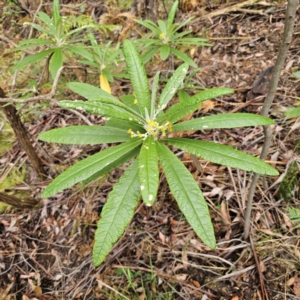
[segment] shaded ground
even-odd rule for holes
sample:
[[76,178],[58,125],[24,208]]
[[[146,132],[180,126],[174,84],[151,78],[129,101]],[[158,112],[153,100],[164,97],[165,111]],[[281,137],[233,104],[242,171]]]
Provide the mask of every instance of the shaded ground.
[[[0,216],[0,287],[3,295],[0,299],[21,299],[25,294],[30,299],[247,299],[300,299],[298,274],[300,269],[299,232],[288,219],[286,209],[290,205],[299,206],[300,201],[296,194],[282,196],[277,192],[281,179],[268,177],[258,183],[253,210],[252,238],[253,244],[242,240],[244,212],[251,176],[243,171],[230,169],[200,160],[203,174],[199,172],[188,155],[181,158],[199,183],[209,204],[217,238],[217,249],[212,251],[203,245],[185,221],[167,187],[165,178],[161,177],[161,186],[156,204],[150,210],[140,205],[131,224],[104,263],[98,269],[91,265],[91,252],[96,223],[108,193],[123,171],[125,166],[94,182],[87,187],[77,186],[41,203],[35,210],[8,210]],[[237,4],[233,3],[217,5],[202,1],[202,3],[184,2],[177,16],[178,22],[190,14],[196,17],[191,26],[195,36],[208,36],[213,46],[191,50],[192,57],[202,69],[195,77],[195,83],[205,87],[227,86],[235,89],[235,94],[208,102],[196,115],[230,112],[259,112],[263,99],[263,89],[249,93],[261,72],[274,64],[282,36],[285,13],[285,4],[265,2],[261,5],[249,6],[228,14],[223,13],[207,20],[204,15]],[[268,160],[283,174],[292,160],[299,161],[298,154],[294,151],[299,134],[295,119],[285,120],[281,108],[290,107],[299,96],[299,82],[291,74],[299,69],[299,34],[296,30],[270,115],[277,122],[273,129],[274,137]],[[196,132],[192,136],[229,145],[258,156],[263,142],[262,127],[253,128]],[[102,149],[94,146],[83,147],[55,145],[38,142],[36,147],[53,179],[66,166]],[[70,111],[61,109],[53,104],[50,109],[40,104],[40,109],[27,114],[25,122],[35,142],[38,133],[56,127],[75,124],[84,124],[84,119]],[[2,179],[12,166],[26,166],[26,183],[10,188],[6,192],[19,191],[39,197],[41,191],[51,180],[39,183],[17,142],[13,147],[1,156],[0,161]],[[18,20],[20,15],[3,20],[2,34],[11,39],[14,29],[19,35],[14,39],[22,39],[27,33],[18,25],[13,25],[11,20]],[[119,94],[127,91],[129,86],[118,80],[113,88]],[[8,93],[11,77],[6,72],[0,77]],[[156,67],[168,72],[169,65],[160,63],[149,67],[150,75]],[[102,123],[101,117],[87,116],[92,123]],[[120,13],[114,5],[106,7],[109,13]],[[65,9],[75,10],[74,5],[66,3]],[[1,68],[5,68],[5,57],[1,56]],[[1,48],[8,48],[7,41],[2,40]],[[65,74],[65,80],[71,80],[72,74]],[[30,72],[30,79],[38,75]],[[27,84],[19,81],[19,88]],[[131,28],[133,37],[138,34]],[[100,4],[98,10],[104,9]],[[28,14],[22,13],[24,19]]]

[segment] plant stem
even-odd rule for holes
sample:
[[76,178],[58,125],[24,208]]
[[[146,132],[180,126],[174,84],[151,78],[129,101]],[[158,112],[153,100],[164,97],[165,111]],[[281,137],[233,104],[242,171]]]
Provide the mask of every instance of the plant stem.
[[[275,96],[280,76],[281,70],[284,64],[288,51],[289,46],[292,40],[294,29],[295,17],[297,9],[298,0],[289,0],[287,5],[285,23],[283,37],[282,41],[272,75],[270,82],[269,88],[261,113],[262,116],[267,116]],[[253,199],[256,186],[258,180],[260,175],[256,173],[253,177],[249,191],[246,212],[245,216],[244,233],[244,239],[248,238],[250,230],[250,223],[252,207]],[[270,126],[264,126],[264,131],[265,139],[262,151],[260,157],[263,161],[265,159],[268,153],[271,144],[272,134]]]

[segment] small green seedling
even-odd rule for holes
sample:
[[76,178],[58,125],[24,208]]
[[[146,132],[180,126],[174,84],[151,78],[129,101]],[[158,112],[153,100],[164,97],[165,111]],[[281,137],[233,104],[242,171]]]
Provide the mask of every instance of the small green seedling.
[[82,160],[69,168],[52,181],[42,193],[42,198],[51,197],[62,190],[70,187],[79,182],[88,182],[114,169],[130,160],[130,165],[114,186],[103,208],[96,232],[93,253],[93,263],[97,266],[101,264],[131,220],[141,197],[146,206],[152,206],[156,200],[159,184],[159,163],[164,173],[172,193],[180,209],[196,233],[206,245],[213,249],[216,245],[213,227],[207,204],[197,182],[177,156],[172,152],[168,146],[172,146],[216,163],[263,174],[274,175],[278,174],[277,170],[259,159],[227,146],[211,142],[185,138],[171,138],[169,133],[190,130],[200,130],[246,126],[267,125],[275,123],[268,118],[259,115],[236,113],[238,114],[223,114],[199,118],[183,122],[178,122],[185,116],[198,109],[202,101],[220,96],[233,93],[230,88],[216,88],[203,91],[193,96],[184,95],[179,103],[173,105],[168,108],[168,104],[181,86],[190,66],[186,62],[178,67],[158,97],[159,72],[154,78],[151,95],[144,65],[133,43],[125,39],[123,49],[128,72],[134,93],[134,98],[128,97],[124,103],[103,90],[84,83],[69,83],[68,87],[75,92],[89,100],[87,101],[73,101],[65,100],[60,102],[60,106],[64,108],[84,110],[89,113],[98,114],[110,118],[104,126],[73,126],[51,130],[40,134],[39,139],[44,141],[67,144],[86,144],[121,143]]
[[114,77],[119,77],[123,76],[121,64],[124,60],[121,49],[119,43],[114,47],[111,46],[111,42],[109,42],[104,46],[99,45],[96,40],[95,36],[90,32],[89,39],[92,47],[91,50],[92,56],[92,60],[81,60],[80,62],[83,64],[89,65],[98,69],[100,76],[100,87],[104,90],[110,93],[110,87],[109,82],[114,83]]
[[300,116],[300,106],[296,107],[294,107],[288,108],[285,112],[285,116],[288,118],[295,118]]
[[30,55],[16,64],[13,69],[14,70],[23,69],[29,65],[37,63],[46,57],[51,57],[49,63],[49,70],[53,79],[54,79],[59,69],[63,64],[64,56],[72,56],[73,54],[77,54],[86,58],[92,61],[92,54],[87,50],[83,44],[79,45],[74,45],[73,43],[78,41],[78,39],[73,40],[69,38],[84,29],[93,27],[92,24],[82,26],[67,32],[65,30],[65,17],[60,16],[59,7],[59,0],[54,0],[53,3],[52,20],[48,15],[43,12],[38,12],[37,18],[41,25],[29,22],[23,24],[29,25],[43,34],[38,38],[25,40],[20,42],[18,47],[8,51],[8,52],[25,50],[26,49],[40,47],[47,47],[47,49],[34,54]]
[[296,223],[295,227],[294,228],[294,229],[299,228],[300,228],[300,209],[292,207],[289,207],[288,210],[288,215],[290,219],[293,223]]
[[142,57],[144,63],[147,63],[154,55],[158,50],[160,54],[160,57],[163,61],[167,59],[171,53],[181,60],[196,68],[197,66],[195,62],[187,55],[181,51],[177,49],[179,45],[180,46],[188,46],[192,45],[201,46],[210,46],[205,38],[184,37],[192,32],[190,31],[177,32],[182,28],[191,21],[193,17],[189,18],[181,23],[179,24],[173,23],[176,13],[178,6],[178,0],[176,0],[173,5],[169,13],[168,17],[167,22],[160,20],[156,21],[158,25],[149,20],[144,20],[144,21],[136,19],[134,20],[138,23],[152,31],[152,37],[156,37],[151,39],[143,38],[136,40],[137,43],[143,45],[144,48],[146,48],[146,53]]

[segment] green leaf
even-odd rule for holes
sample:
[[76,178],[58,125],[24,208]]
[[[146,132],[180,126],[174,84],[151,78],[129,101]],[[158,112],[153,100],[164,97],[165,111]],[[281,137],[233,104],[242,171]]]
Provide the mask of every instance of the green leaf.
[[105,126],[106,126],[123,129],[126,130],[126,131],[130,129],[134,131],[134,132],[139,131],[144,134],[145,130],[142,126],[135,122],[128,121],[119,119],[112,118],[107,121]]
[[264,116],[247,113],[229,113],[227,114],[222,114],[204,117],[199,118],[183,122],[173,125],[173,132],[179,131],[190,130],[206,130],[218,128],[234,128],[248,126],[270,125],[275,123],[274,121]]
[[73,101],[69,100],[59,101],[59,106],[63,108],[83,110],[89,113],[101,115],[106,117],[110,117],[132,121],[137,121],[137,123],[139,119],[133,114],[121,107],[113,104],[103,103],[95,101],[88,101],[88,102],[77,100]]
[[57,48],[53,50],[55,51],[54,52],[50,60],[49,67],[50,72],[53,79],[54,79],[60,67],[62,67],[63,63],[63,56],[61,48]]
[[17,63],[13,68],[14,71],[17,70],[24,68],[29,65],[35,63],[40,60],[54,52],[55,49],[47,49],[49,50],[42,51],[35,54],[29,56]]
[[47,38],[51,38],[54,37],[54,33],[47,29],[46,29],[43,27],[37,24],[29,22],[26,22],[27,25],[29,25],[35,29],[43,33],[49,37]]
[[171,192],[176,200],[181,211],[200,239],[208,246],[212,249],[216,248],[216,244],[213,226],[211,222],[210,216],[207,204],[199,187],[190,173],[179,159],[162,143],[158,142],[157,145],[157,150],[161,165],[166,176]]
[[156,143],[152,135],[149,135],[144,141],[140,151],[139,160],[139,175],[140,185],[143,201],[146,206],[152,206],[156,199],[159,182],[159,178],[158,159],[156,148]]
[[82,125],[80,126],[72,126],[54,129],[39,134],[38,139],[49,142],[67,144],[74,144],[81,145],[88,144],[92,145],[106,143],[113,143],[122,142],[130,140],[130,136],[126,130],[105,126],[90,126]]
[[135,102],[136,99],[134,95],[122,95],[121,97],[120,95],[120,100],[130,108],[136,112],[140,115],[140,111],[139,108]]
[[[178,32],[179,30],[180,29],[190,22],[190,21],[194,19],[194,17],[191,17],[178,24],[174,24],[176,27],[175,31]],[[186,31],[189,33],[192,31]]]
[[173,97],[176,93],[180,86],[181,86],[186,75],[189,67],[188,64],[181,64],[176,70],[172,76],[168,81],[161,94],[159,100],[159,109],[157,110],[164,110],[168,103]]
[[170,51],[178,58],[191,66],[195,68],[199,67],[197,65],[189,56],[182,52],[176,49],[171,47]]
[[176,0],[172,6],[172,7],[169,13],[167,23],[167,28],[168,28],[173,24],[175,16],[177,11],[178,5],[178,0]]
[[166,34],[166,23],[161,20],[158,20],[157,22],[161,32],[165,34]]
[[292,118],[299,117],[300,115],[300,107],[294,107],[287,109],[285,112],[285,116],[288,118]]
[[158,36],[159,36],[161,32],[159,27],[154,23],[152,21],[146,20],[145,21],[137,19],[134,19],[134,21],[147,28],[157,35]]
[[71,45],[66,45],[66,48],[70,50],[74,53],[83,57],[89,60],[93,60],[93,55],[87,50],[82,46],[84,45],[79,46]]
[[191,97],[192,98],[192,102],[196,102],[200,103],[206,100],[217,98],[217,97],[234,93],[234,90],[229,88],[223,87],[219,88],[213,88],[202,91],[198,93]]
[[143,54],[141,58],[143,63],[145,64],[150,61],[150,60],[160,48],[162,46],[157,46],[153,48],[148,51],[144,54]]
[[156,103],[157,89],[158,91],[159,78],[160,72],[158,71],[153,79],[152,87],[151,98],[151,104],[150,115],[150,119],[152,120],[154,119],[155,107]]
[[38,12],[38,17],[51,31],[52,35],[55,35],[55,27],[50,17],[45,13],[41,11]]
[[160,49],[160,57],[164,62],[167,59],[170,53],[170,46],[168,45],[163,45]]
[[268,164],[261,160],[248,154],[244,153],[229,146],[218,144],[213,142],[194,140],[189,139],[185,138],[171,138],[164,140],[165,142],[183,150],[188,153],[193,154],[211,162],[256,173],[267,175],[276,176],[279,174],[277,170]]
[[186,100],[184,102],[180,102],[176,104],[171,106],[164,115],[163,115],[157,120],[159,123],[163,121],[168,121],[172,123],[174,123],[178,121],[187,115],[198,109],[199,109],[201,102],[218,97],[223,95],[235,93],[232,89],[226,88],[214,88],[208,90],[202,91],[199,93],[191,97],[186,96]]
[[178,45],[190,45],[207,46],[212,46],[212,44],[207,43],[207,39],[203,38],[181,38],[175,43]]
[[150,112],[150,94],[148,82],[145,69],[135,46],[131,41],[125,39],[124,44],[124,54],[129,75],[130,79],[136,98],[138,102],[137,104],[139,107],[141,112],[145,117],[145,108]]
[[59,0],[54,0],[53,3],[52,11],[53,21],[56,26],[56,24],[57,22],[60,17],[60,13]]
[[[40,197],[47,198],[54,195],[62,190],[70,187],[77,183],[82,181],[92,176],[96,173],[102,175],[114,169],[119,166],[116,162],[119,158],[125,155],[135,149],[143,141],[140,139],[134,139],[120,145],[104,150],[89,157],[79,162],[72,166],[62,173],[57,177],[48,185]],[[102,174],[99,172],[103,171]]]
[[42,46],[53,45],[53,41],[45,40],[33,39],[29,39],[31,40],[26,40],[26,43],[24,43],[20,42],[18,47],[5,51],[5,53],[6,53],[23,50],[25,49],[37,47]]
[[75,82],[71,82],[66,85],[71,89],[71,90],[88,99],[90,104],[91,102],[97,103],[99,100],[98,106],[102,108],[102,103],[110,104],[121,108],[136,118],[141,121],[142,119],[139,113],[138,113],[133,109],[129,106],[123,103],[113,96],[107,92],[94,86],[88,84]]
[[190,97],[191,98],[188,93],[184,90],[179,90],[178,95],[179,101],[182,103],[189,101],[190,101]]
[[64,33],[63,22],[62,18],[59,16],[57,20],[55,22],[55,27],[56,31],[55,34],[55,38],[57,42],[56,41],[57,45],[57,46],[61,47],[64,39],[65,38],[63,34]]
[[[118,158],[114,163],[116,166],[119,166],[130,160],[138,155],[140,151],[140,147],[138,147]],[[81,182],[85,185],[86,185],[92,181],[102,176],[108,172],[112,169],[108,169],[108,170],[105,168],[95,173],[94,174]]]
[[[179,33],[173,33],[172,38],[172,40],[176,45],[179,44],[182,37],[191,33],[193,31],[189,30],[188,31],[184,31]],[[178,30],[176,27],[176,31]]]
[[127,226],[130,222],[134,214],[135,209],[138,204],[140,196],[140,187],[138,175],[137,159],[127,169],[119,180],[119,182],[114,185],[113,189],[109,195],[106,203],[103,208],[100,219],[97,225],[97,229],[95,233],[95,242],[93,248],[93,263],[96,267],[100,265],[111,250],[113,246],[122,234]]
[[[70,31],[66,33],[67,38],[68,37],[77,33],[85,29],[95,28],[98,26],[96,25],[95,24],[91,22],[92,23],[86,24],[88,25],[81,26]],[[76,42],[79,40],[77,39],[73,39],[75,40],[70,40],[70,42]],[[84,39],[81,39],[81,43],[83,40]],[[85,38],[86,40],[88,39],[86,38]]]
[[87,99],[92,100],[97,100],[101,98],[107,98],[111,99],[115,101],[119,101],[117,98],[103,90],[99,88],[89,84],[77,82],[71,82],[67,83],[67,85],[72,91],[78,94]]

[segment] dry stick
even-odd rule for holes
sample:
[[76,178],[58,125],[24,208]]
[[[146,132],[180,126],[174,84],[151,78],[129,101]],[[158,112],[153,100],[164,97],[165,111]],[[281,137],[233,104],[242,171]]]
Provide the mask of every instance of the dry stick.
[[221,16],[232,12],[236,12],[237,10],[241,10],[243,7],[248,6],[254,5],[271,6],[271,4],[266,2],[267,1],[251,0],[246,0],[248,1],[241,2],[234,5],[229,6],[212,12],[198,18],[193,19],[193,23],[195,23],[203,20],[212,18],[217,16]]
[[259,277],[260,287],[261,285],[262,300],[269,300],[269,299],[266,288],[264,281],[264,277],[263,277],[261,269],[261,265],[258,257],[257,256],[255,249],[253,240],[251,236],[250,237],[250,241],[253,254],[257,270]]
[[24,199],[18,198],[11,195],[5,194],[7,193],[0,192],[0,201],[18,208],[23,208],[21,209],[27,208],[31,208],[38,204],[39,202],[38,200],[31,197],[28,197]]
[[[16,137],[22,148],[26,153],[35,170],[39,176],[44,177],[48,176],[43,168],[42,163],[35,150],[29,138],[27,130],[23,124],[17,111],[14,105],[8,102],[2,107],[5,115],[14,131]],[[5,99],[5,93],[0,86],[0,97]]]
[[[289,0],[287,6],[285,24],[284,29],[283,38],[278,54],[270,82],[269,88],[261,113],[262,116],[267,116],[275,96],[280,76],[280,73],[285,61],[290,43],[291,43],[294,30],[295,17],[297,8],[298,0]],[[250,222],[252,206],[253,199],[256,186],[258,180],[260,175],[256,173],[253,177],[249,191],[246,211],[245,218],[244,235],[243,233],[244,239],[248,238],[250,230]],[[271,143],[272,134],[270,126],[264,126],[264,131],[265,139],[262,151],[260,157],[263,161],[265,159],[269,150]]]
[[26,103],[40,101],[53,100],[52,98],[54,97],[58,83],[58,81],[63,69],[66,68],[73,68],[73,66],[67,67],[62,66],[58,71],[55,78],[53,82],[52,88],[49,94],[43,95],[34,96],[26,99],[22,99],[11,97],[9,97],[3,98],[0,93],[0,104],[1,102],[8,103],[6,102],[13,103],[24,104]]
[[[47,176],[40,160],[33,147],[31,143],[26,129],[21,121],[16,109],[12,102],[19,102],[19,99],[5,98],[5,92],[0,88],[0,103],[3,102],[5,107],[2,107],[16,135],[17,139],[20,143],[22,148],[26,153],[29,159],[37,173],[43,176]],[[0,201],[19,208],[31,208],[38,204],[39,200],[29,197],[22,199],[0,192]],[[51,92],[49,94],[35,97],[31,97],[31,99],[26,99],[32,101],[51,99],[55,94],[56,89],[60,75],[64,67],[61,67],[58,71],[53,84]]]

